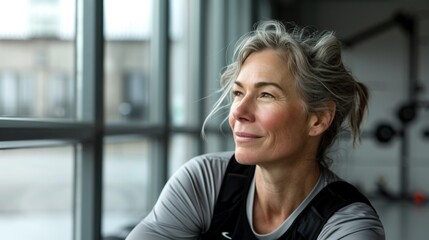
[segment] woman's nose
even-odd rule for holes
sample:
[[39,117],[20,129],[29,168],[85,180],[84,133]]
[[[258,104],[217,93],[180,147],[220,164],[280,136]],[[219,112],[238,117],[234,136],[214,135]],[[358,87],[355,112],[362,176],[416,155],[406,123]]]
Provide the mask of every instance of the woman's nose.
[[231,112],[234,118],[239,121],[254,121],[254,104],[250,96],[246,96],[239,101],[232,104],[231,108]]

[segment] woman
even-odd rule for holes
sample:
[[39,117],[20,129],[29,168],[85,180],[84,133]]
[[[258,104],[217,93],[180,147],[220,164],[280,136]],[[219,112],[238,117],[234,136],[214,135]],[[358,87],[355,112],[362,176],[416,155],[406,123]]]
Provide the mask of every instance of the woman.
[[[209,117],[221,109],[225,99],[231,96],[229,121],[235,140],[235,153],[221,153],[198,156],[187,163],[168,181],[151,213],[130,233],[127,240],[150,239],[352,239],[384,239],[383,227],[375,211],[365,197],[359,195],[361,200],[352,200],[335,209],[316,202],[331,201],[337,194],[327,197],[329,185],[342,181],[328,167],[327,149],[331,146],[343,126],[348,123],[354,141],[359,139],[360,125],[367,106],[368,93],[366,87],[354,79],[342,64],[340,43],[331,32],[316,34],[295,28],[290,33],[280,22],[268,21],[260,24],[255,31],[242,38],[235,52],[234,61],[221,76],[223,94]],[[230,174],[231,168],[237,167],[245,171],[242,183],[234,183],[232,179],[236,174]],[[356,191],[351,185],[337,190],[339,195]],[[314,220],[326,209],[331,212],[319,221]],[[228,200],[223,200],[229,193]]]

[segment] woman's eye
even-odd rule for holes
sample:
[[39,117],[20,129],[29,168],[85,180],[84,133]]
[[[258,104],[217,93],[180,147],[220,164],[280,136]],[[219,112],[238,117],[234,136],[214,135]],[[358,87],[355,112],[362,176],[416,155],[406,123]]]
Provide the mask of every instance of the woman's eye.
[[264,98],[274,98],[274,96],[273,95],[269,93],[263,92],[262,94],[261,92],[261,97]]
[[236,91],[232,91],[232,95],[235,97],[238,97],[243,95],[242,92],[235,90]]

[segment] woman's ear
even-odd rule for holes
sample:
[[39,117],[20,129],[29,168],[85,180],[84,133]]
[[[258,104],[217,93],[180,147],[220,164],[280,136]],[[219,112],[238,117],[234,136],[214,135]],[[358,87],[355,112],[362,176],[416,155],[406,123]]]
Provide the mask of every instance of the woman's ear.
[[323,132],[327,130],[331,124],[335,116],[336,109],[336,105],[334,101],[331,101],[327,103],[327,110],[323,111],[324,112],[311,113],[310,117],[309,126],[309,135],[312,136],[317,136],[323,134]]

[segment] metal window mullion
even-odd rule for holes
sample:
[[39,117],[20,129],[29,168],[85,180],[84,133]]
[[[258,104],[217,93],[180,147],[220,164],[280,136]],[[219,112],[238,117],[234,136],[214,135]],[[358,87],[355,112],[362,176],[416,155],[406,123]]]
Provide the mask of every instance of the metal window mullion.
[[155,122],[160,125],[163,130],[163,134],[159,137],[159,143],[151,154],[151,158],[156,159],[153,171],[157,173],[153,175],[152,193],[153,200],[157,198],[163,186],[167,179],[169,148],[169,140],[171,135],[171,129],[170,106],[169,99],[170,95],[169,70],[169,43],[168,39],[169,11],[169,0],[158,0],[152,2],[154,15],[152,21],[153,21],[150,45],[151,70],[150,74],[151,88],[152,92],[157,92],[156,105],[153,105],[150,112],[151,122]]
[[24,120],[16,119],[12,120],[0,119],[0,129],[1,135],[0,142],[5,141],[16,141],[39,140],[58,140],[81,141],[86,140],[91,137],[88,133],[91,128],[89,124],[70,122],[37,121],[35,120]]
[[[191,31],[191,34],[194,33],[190,38],[196,42],[190,46],[195,46],[195,56],[191,56],[193,61],[191,65],[192,68],[191,71],[193,73],[192,78],[193,85],[197,86],[197,99],[204,99],[205,97],[206,82],[204,79],[206,66],[205,61],[205,46],[206,36],[204,31],[206,28],[205,24],[206,8],[207,3],[204,1],[196,0],[194,8],[191,9],[191,14],[196,18],[191,22],[193,23]],[[205,116],[205,107],[203,101],[198,101],[198,118],[197,125],[199,129],[203,124]],[[197,153],[201,154],[205,152],[205,143],[201,141],[197,141]],[[199,136],[197,135],[197,140]]]
[[104,130],[103,77],[104,44],[103,33],[103,0],[95,0],[91,1],[81,0],[77,0],[77,35],[76,46],[77,93],[80,94],[77,98],[77,117],[79,121],[88,123],[93,126],[90,131],[90,138],[76,147],[75,184],[75,204],[74,227],[74,240],[101,240],[102,191],[102,175],[103,141]]
[[[206,15],[206,26],[204,34],[206,35],[204,48],[206,52],[204,64],[205,64],[205,78],[206,80],[205,87],[211,96],[213,92],[209,92],[219,88],[219,74],[229,59],[227,57],[227,49],[229,49],[227,39],[228,20],[227,18],[228,8],[227,6],[228,0],[217,0],[215,1],[210,1],[205,3]],[[206,127],[206,132],[215,135],[223,137],[222,133],[219,133],[219,126],[222,121],[213,122]],[[208,103],[205,104],[207,109],[211,109],[216,99],[210,98]],[[217,92],[214,96],[219,96]],[[233,24],[232,20],[229,24]],[[206,57],[208,56],[215,56],[213,57]],[[226,131],[227,134],[230,131]]]

